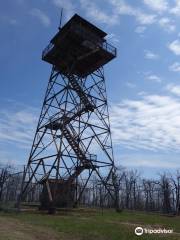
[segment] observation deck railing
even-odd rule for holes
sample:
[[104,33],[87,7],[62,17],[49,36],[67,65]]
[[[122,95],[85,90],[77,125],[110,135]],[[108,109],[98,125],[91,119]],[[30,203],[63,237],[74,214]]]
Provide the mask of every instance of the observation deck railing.
[[[95,37],[94,36],[94,35],[88,32],[82,28],[76,26],[76,27],[71,29],[77,34],[81,36],[86,40],[93,43],[91,44],[94,45],[94,48],[100,48],[110,53],[116,57],[117,52],[115,47],[110,44],[104,39],[99,39]],[[49,43],[49,45],[43,50],[42,55],[43,60],[45,56],[53,49],[54,45],[53,43]]]

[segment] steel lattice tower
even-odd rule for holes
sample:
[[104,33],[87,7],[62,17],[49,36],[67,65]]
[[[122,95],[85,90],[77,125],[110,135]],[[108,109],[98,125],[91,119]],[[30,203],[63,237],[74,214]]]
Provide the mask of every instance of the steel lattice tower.
[[[30,154],[24,177],[21,194],[21,200],[33,186],[39,183],[43,185],[43,194],[48,196],[44,201],[44,205],[50,204],[55,205],[68,206],[78,202],[84,189],[94,173],[104,185],[107,191],[112,195],[112,174],[114,170],[114,162],[108,108],[103,65],[116,57],[116,48],[107,43],[105,39],[106,33],[79,16],[75,14],[58,32],[51,41],[47,48],[43,52],[42,59],[52,65],[52,69],[41,112]],[[74,198],[77,183],[81,181],[81,187]]]

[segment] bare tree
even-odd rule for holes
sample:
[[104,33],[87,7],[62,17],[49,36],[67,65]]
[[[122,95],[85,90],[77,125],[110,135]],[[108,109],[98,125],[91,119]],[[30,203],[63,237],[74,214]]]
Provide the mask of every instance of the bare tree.
[[180,172],[178,171],[177,170],[176,175],[174,179],[171,175],[170,181],[171,180],[173,188],[173,201],[175,209],[175,212],[178,216],[180,213]]
[[165,173],[161,175],[160,184],[161,188],[162,200],[162,208],[164,213],[170,213],[172,209],[171,208],[171,198],[172,190],[169,177],[168,178],[166,173]]

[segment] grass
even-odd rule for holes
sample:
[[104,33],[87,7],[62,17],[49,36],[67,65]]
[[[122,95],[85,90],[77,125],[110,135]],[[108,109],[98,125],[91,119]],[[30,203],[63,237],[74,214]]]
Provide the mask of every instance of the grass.
[[[180,240],[180,217],[171,217],[154,214],[149,214],[140,212],[126,211],[121,213],[117,213],[112,210],[105,210],[103,214],[100,210],[90,209],[76,209],[78,210],[56,214],[58,215],[48,215],[44,213],[34,212],[25,212],[20,214],[10,213],[0,213],[0,240],[16,240],[15,235],[17,231],[20,233],[25,234],[26,238],[17,238],[17,240],[31,240],[35,239],[52,240],[60,239],[87,240],[92,240],[96,239],[101,240],[134,240],[138,239],[147,240],[155,239]],[[175,233],[168,235],[153,235],[145,234],[139,237],[134,234],[134,230],[137,226],[157,228],[161,227],[162,228],[173,229]],[[2,234],[2,223],[8,225],[9,224],[8,236]]]

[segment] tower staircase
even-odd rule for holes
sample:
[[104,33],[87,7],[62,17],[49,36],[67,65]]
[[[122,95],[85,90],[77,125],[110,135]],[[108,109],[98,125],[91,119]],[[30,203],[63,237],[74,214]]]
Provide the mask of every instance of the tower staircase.
[[84,113],[91,111],[91,112],[95,110],[95,106],[94,105],[81,86],[76,79],[74,75],[70,75],[68,78],[70,84],[74,91],[76,91],[76,92],[80,99],[83,104],[83,107],[79,110],[75,112],[74,113],[74,109],[70,112],[68,112],[64,114],[59,118],[52,118],[49,123],[44,126],[47,128],[56,131],[60,129],[63,136],[64,136],[79,160],[80,160],[80,165],[75,167],[73,172],[67,181],[70,182],[74,181],[81,173],[83,170],[88,169],[94,169],[95,167],[92,163],[83,149],[83,146],[81,140],[79,139],[77,134],[72,124],[71,125],[71,121],[75,120],[78,116],[80,116]]

